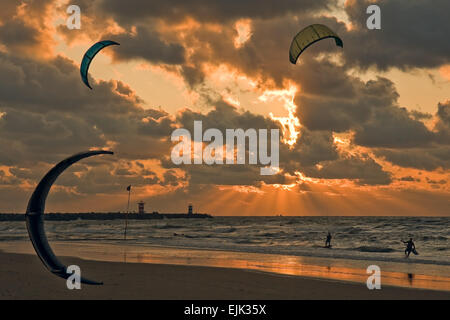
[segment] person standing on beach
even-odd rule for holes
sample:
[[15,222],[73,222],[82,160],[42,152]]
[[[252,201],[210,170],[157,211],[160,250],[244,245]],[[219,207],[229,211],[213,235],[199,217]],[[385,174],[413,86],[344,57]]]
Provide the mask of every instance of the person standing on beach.
[[407,245],[405,250],[405,254],[406,258],[408,258],[410,254],[410,253],[415,251],[415,245],[411,237],[409,240],[410,241],[404,241],[402,240],[403,243]]
[[330,232],[328,232],[325,244],[326,249],[327,248],[331,248],[331,240],[332,236]]

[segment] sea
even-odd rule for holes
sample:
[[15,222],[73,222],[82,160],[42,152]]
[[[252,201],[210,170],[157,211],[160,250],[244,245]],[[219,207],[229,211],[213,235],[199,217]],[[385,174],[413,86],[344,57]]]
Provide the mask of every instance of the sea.
[[[54,243],[63,255],[71,255],[71,247],[79,257],[102,260],[137,262],[190,264],[197,265],[223,266],[240,267],[285,274],[330,277],[330,267],[340,270],[364,270],[371,265],[380,266],[382,271],[405,276],[404,284],[412,285],[411,277],[422,276],[442,283],[437,288],[450,290],[450,217],[331,217],[287,216],[265,217],[215,217],[208,219],[128,220],[126,241],[124,237],[125,220],[105,220],[45,221],[45,228],[49,243]],[[25,222],[0,222],[0,250],[12,252],[18,251],[29,241]],[[413,238],[418,254],[405,258],[405,245],[401,242]],[[305,265],[323,268],[329,274],[319,273],[309,274]],[[328,230],[332,235],[332,249],[325,248],[325,241]]]

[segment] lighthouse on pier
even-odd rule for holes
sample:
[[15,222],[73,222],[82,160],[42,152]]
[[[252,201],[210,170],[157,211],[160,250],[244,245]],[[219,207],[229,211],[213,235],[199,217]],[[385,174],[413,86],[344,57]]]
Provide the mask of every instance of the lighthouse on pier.
[[141,201],[139,202],[138,203],[138,213],[140,214],[144,214],[145,212],[144,205],[146,204],[142,201]]

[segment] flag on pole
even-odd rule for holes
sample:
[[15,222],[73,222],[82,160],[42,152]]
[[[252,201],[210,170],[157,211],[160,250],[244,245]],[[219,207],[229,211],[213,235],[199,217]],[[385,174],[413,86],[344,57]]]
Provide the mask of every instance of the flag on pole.
[[130,197],[131,191],[131,186],[130,184],[127,188],[128,194],[128,198],[127,209],[125,217],[125,225],[124,236],[124,240],[126,240],[127,230],[127,224],[128,224],[127,220],[127,216],[129,212]]

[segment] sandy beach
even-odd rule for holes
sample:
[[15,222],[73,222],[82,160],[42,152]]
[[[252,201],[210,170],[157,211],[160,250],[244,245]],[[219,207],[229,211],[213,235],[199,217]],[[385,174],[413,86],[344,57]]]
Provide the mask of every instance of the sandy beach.
[[0,252],[0,299],[189,299],[350,299],[450,299],[450,292],[383,286],[381,290],[370,290],[363,284],[340,281],[281,275],[250,270],[226,268],[138,263],[126,263],[93,261],[67,257],[63,259],[66,263],[80,265],[85,272],[83,276],[104,282],[104,286],[94,286],[82,285],[81,290],[68,290],[64,280],[56,277],[48,272],[36,256],[32,255]]

